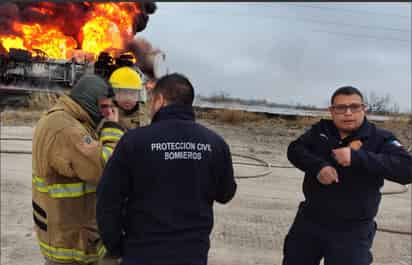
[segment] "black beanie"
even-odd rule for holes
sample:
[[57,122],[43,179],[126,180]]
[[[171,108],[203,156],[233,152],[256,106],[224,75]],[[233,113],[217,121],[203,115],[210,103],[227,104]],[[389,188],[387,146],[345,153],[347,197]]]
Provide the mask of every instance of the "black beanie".
[[113,93],[112,89],[110,85],[107,81],[100,77],[96,75],[91,74],[87,74],[82,77],[78,81],[71,90],[70,97],[80,105],[91,117],[96,124],[98,124],[102,118],[99,108],[98,103],[98,99],[108,97],[112,97]]

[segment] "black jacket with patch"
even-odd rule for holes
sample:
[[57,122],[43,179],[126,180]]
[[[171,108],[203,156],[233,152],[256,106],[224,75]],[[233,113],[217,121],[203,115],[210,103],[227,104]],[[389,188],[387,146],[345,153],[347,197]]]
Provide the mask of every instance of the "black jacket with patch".
[[[388,131],[378,128],[365,118],[360,128],[344,139],[340,138],[337,128],[331,120],[322,120],[314,125],[305,133],[289,145],[287,154],[290,162],[305,173],[303,188],[305,200],[302,204],[302,212],[308,217],[324,223],[362,221],[372,220],[376,216],[381,198],[380,188],[384,185],[384,178],[402,184],[408,184],[412,182],[412,159],[408,152],[403,148],[393,134]],[[348,168],[340,166],[332,156],[332,149],[348,146],[353,140],[359,140],[363,143],[359,150],[351,150],[351,164]],[[332,166],[338,171],[339,182],[328,185],[321,184],[317,178],[320,169],[327,165]]]
[[229,147],[220,136],[194,121],[194,115],[192,107],[174,105],[161,108],[154,118],[151,125],[130,130],[121,139],[107,165],[98,188],[97,216],[98,226],[104,243],[111,254],[131,258],[137,263],[146,264],[184,264],[206,257],[210,246],[209,237],[213,224],[213,202],[226,203],[233,198],[237,186],[234,179],[232,162]]

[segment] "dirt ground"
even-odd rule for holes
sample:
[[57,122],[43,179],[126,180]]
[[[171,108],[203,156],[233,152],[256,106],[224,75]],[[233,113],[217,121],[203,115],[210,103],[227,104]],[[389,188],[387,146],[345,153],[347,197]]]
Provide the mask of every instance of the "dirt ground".
[[[233,201],[226,205],[215,205],[215,220],[209,257],[209,265],[281,265],[283,241],[295,214],[298,204],[303,198],[301,189],[303,173],[293,168],[272,168],[272,173],[263,177],[238,179],[238,191]],[[31,202],[31,154],[9,154],[1,153],[1,258],[0,263],[6,265],[38,265],[43,264],[33,229]],[[288,143],[304,131],[304,127],[277,122],[254,123],[233,125],[209,120],[200,120],[201,123],[221,134],[229,144],[233,153],[236,176],[246,176],[265,172],[265,168],[238,164],[239,161],[256,163],[258,162],[238,157],[237,154],[249,154],[275,165],[290,165],[287,160],[285,154]],[[374,265],[404,265],[411,264],[411,236],[377,232],[373,247]],[[377,219],[378,226],[411,232],[411,191],[403,194],[384,196]],[[24,137],[31,138],[33,127],[24,127],[2,126],[0,132],[2,137]],[[31,151],[31,141],[1,141],[1,150],[12,150]],[[396,190],[401,187],[396,184],[386,182],[383,190]]]

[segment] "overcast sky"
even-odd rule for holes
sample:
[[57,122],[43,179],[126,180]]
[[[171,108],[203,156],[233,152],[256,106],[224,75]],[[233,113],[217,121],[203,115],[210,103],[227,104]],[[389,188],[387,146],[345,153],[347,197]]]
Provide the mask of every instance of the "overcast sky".
[[197,94],[208,96],[223,92],[233,97],[248,99],[266,99],[271,102],[293,104],[300,103],[324,107],[328,105],[329,98],[335,89],[344,85],[351,85],[357,87],[365,94],[369,95],[373,92],[380,96],[391,94],[392,102],[400,105],[402,111],[411,111],[411,4],[372,3],[285,3],[158,3],[158,10],[151,18],[145,31],[139,34],[166,53],[170,71],[186,74],[194,84]]

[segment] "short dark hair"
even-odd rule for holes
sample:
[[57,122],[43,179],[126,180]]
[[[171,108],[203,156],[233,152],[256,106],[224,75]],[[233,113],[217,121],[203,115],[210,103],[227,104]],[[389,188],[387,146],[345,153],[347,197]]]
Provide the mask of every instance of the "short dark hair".
[[192,105],[194,98],[194,89],[188,78],[181,74],[177,73],[172,73],[162,77],[157,81],[152,93],[154,95],[158,94],[162,94],[168,102],[170,104],[175,104]]
[[331,105],[333,105],[335,97],[339,95],[355,95],[353,94],[359,95],[362,101],[362,103],[364,99],[362,93],[357,88],[350,86],[344,86],[339,88],[333,93],[333,94],[331,98]]

